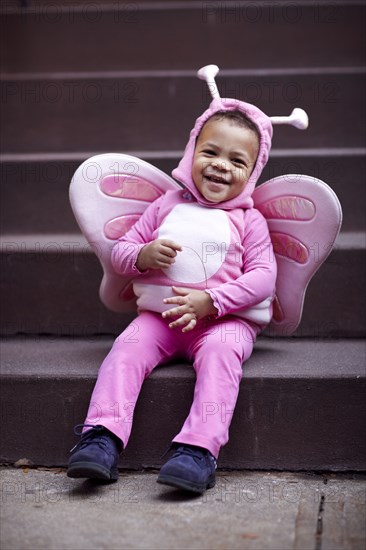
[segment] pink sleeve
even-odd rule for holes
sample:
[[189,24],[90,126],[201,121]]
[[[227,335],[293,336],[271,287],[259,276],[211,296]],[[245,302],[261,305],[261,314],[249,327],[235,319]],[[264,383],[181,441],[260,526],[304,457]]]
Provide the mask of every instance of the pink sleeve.
[[111,257],[111,262],[116,273],[124,275],[137,275],[141,273],[135,265],[140,251],[145,245],[154,239],[153,234],[157,226],[157,216],[160,204],[164,197],[162,196],[155,200],[144,212],[141,217],[131,228],[115,245],[112,250]]
[[205,291],[210,294],[219,316],[233,313],[237,310],[252,307],[269,298],[274,298],[277,272],[276,262],[266,220],[259,211],[251,209],[245,212],[245,234],[243,242],[244,251],[243,258],[244,267],[243,268],[244,274],[233,281]]

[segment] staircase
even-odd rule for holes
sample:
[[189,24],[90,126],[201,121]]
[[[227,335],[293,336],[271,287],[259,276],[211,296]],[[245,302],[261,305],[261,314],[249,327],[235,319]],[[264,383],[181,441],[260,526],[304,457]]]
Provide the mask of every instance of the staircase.
[[[195,118],[207,107],[210,99],[205,84],[196,78],[196,69],[211,62],[220,66],[218,85],[221,95],[251,101],[270,115],[289,114],[296,105],[309,113],[310,127],[305,133],[288,127],[276,127],[271,157],[260,181],[285,173],[304,173],[323,179],[336,191],[342,205],[345,220],[336,246],[308,288],[302,322],[292,339],[261,337],[245,369],[229,442],[220,455],[219,467],[232,468],[308,470],[361,470],[365,468],[365,247],[365,52],[363,44],[365,1],[230,2],[158,1],[131,2],[41,1],[30,2],[7,1],[1,5],[1,229],[2,233],[1,258],[2,409],[1,462],[10,463],[24,457],[39,465],[65,465],[74,442],[71,426],[83,421],[99,366],[114,339],[132,318],[107,311],[97,299],[101,268],[74,221],[68,199],[68,185],[75,170],[87,157],[104,152],[124,152],[141,157],[169,173],[179,161]],[[136,468],[158,466],[162,454],[188,414],[195,380],[189,364],[159,367],[145,383],[135,410],[133,435],[120,466]]]

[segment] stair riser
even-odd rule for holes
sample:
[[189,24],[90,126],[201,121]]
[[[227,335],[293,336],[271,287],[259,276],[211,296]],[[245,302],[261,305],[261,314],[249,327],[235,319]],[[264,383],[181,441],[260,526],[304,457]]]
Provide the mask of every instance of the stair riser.
[[[6,81],[2,84],[3,111],[2,120],[4,138],[2,153],[122,150],[166,150],[167,146],[172,150],[183,150],[195,119],[208,105],[210,100],[207,86],[193,78],[160,78],[78,80]],[[275,148],[364,147],[365,89],[365,74],[328,75],[304,75],[246,78],[224,78],[220,85],[222,95],[231,96],[254,102],[270,115],[285,115],[290,113],[294,107],[302,107],[307,110],[310,120],[310,127],[305,133],[285,126],[276,127],[273,142]]]
[[[4,242],[3,246],[1,278],[2,323],[1,330],[2,334],[31,333],[40,333],[82,335],[101,333],[118,334],[134,315],[118,315],[107,311],[99,302],[98,290],[101,279],[101,269],[95,256],[80,242],[65,242],[63,249],[57,242],[35,243],[33,252],[26,253],[28,246],[25,242]],[[336,248],[319,271],[315,275],[307,291],[302,321],[295,335],[315,338],[330,337],[363,337],[366,332],[366,299],[364,291],[365,269],[364,248],[354,249]]]
[[[326,470],[365,470],[365,441],[362,420],[365,416],[365,380],[298,379],[289,381],[284,379],[244,379],[230,430],[230,441],[220,454],[219,466],[224,468],[247,469]],[[66,466],[68,459],[68,452],[78,440],[72,435],[72,426],[84,421],[95,378],[55,379],[36,379],[25,376],[17,379],[2,379],[2,423],[1,462],[14,462],[20,458],[26,458],[39,465],[52,466]],[[161,456],[181,427],[188,413],[193,394],[194,379],[187,367],[187,377],[178,381],[174,378],[149,378],[145,382],[135,410],[133,432],[128,446],[119,466],[132,468],[155,467],[165,461]],[[226,410],[217,406],[217,410],[209,409],[210,414],[228,414]]]
[[[0,223],[2,233],[20,234],[31,233],[70,233],[79,231],[69,204],[68,187],[73,174],[84,158],[74,162],[60,161],[38,162],[6,162],[1,165],[0,188],[0,200],[3,207]],[[361,156],[277,157],[271,158],[261,177],[261,182],[281,174],[296,173],[314,175],[329,184],[335,191],[342,205],[344,217],[341,230],[348,231],[365,230],[366,220],[364,205],[366,200],[365,187],[359,184],[365,179],[365,158]],[[146,160],[169,174],[179,161],[178,157],[174,159],[148,159]]]
[[[169,5],[159,10],[149,10],[137,3],[110,2],[111,9],[104,11],[95,1],[78,10],[73,5],[63,8],[54,3],[34,8],[34,13],[4,15],[2,50],[5,54],[3,72],[33,72],[158,69],[190,69],[214,62],[223,68],[294,67],[309,67],[309,58],[317,67],[363,65],[363,24],[365,17],[365,6],[333,3],[326,5],[310,2],[306,5],[289,2],[275,3],[236,2],[226,6],[224,2],[202,2],[194,9],[171,9]],[[23,45],[19,51],[20,36]]]

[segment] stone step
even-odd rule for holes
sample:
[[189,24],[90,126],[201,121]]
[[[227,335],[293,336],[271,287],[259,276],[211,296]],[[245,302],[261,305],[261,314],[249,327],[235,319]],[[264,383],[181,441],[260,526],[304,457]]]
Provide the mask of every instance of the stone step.
[[23,9],[12,0],[7,0],[2,6],[3,29],[0,47],[3,53],[3,72],[36,72],[110,70],[192,70],[209,63],[215,63],[224,68],[309,67],[364,65],[363,26],[365,18],[365,5],[363,1],[340,2],[325,1],[265,2],[229,1],[194,2],[123,2],[46,2],[32,1],[27,9]]
[[[109,77],[103,74],[91,73],[83,78],[59,78],[4,80],[2,84],[3,105],[2,114],[3,140],[2,153],[18,153],[96,151],[167,150],[183,150],[195,118],[207,108],[210,100],[208,86],[193,76],[160,76],[146,77],[135,74]],[[218,83],[222,96],[237,97],[254,103],[271,115],[287,115],[296,107],[302,107],[309,113],[310,127],[305,133],[287,126],[276,127],[272,146],[279,149],[308,148],[364,147],[365,91],[365,68],[352,68],[341,71],[323,69],[319,72],[295,70],[289,74],[273,73],[242,75],[236,70],[232,76],[223,76]]]
[[[87,158],[97,153],[76,153],[72,154],[0,155],[0,200],[3,207],[0,222],[1,232],[21,235],[31,233],[70,233],[79,231],[70,207],[68,190],[71,179],[78,166]],[[296,173],[313,175],[323,180],[334,189],[342,205],[343,211],[342,231],[366,231],[365,200],[365,189],[366,168],[365,164],[366,148],[346,149],[306,149],[284,150],[272,149],[269,162],[260,180],[262,182],[282,174]],[[169,174],[177,165],[184,151],[166,152],[133,151],[128,153],[146,160]]]
[[[3,235],[1,251],[1,334],[41,333],[70,335],[109,334],[119,334],[133,316],[109,312],[99,301],[98,292],[101,276],[101,268],[97,259],[83,238],[77,234],[67,234],[41,235]],[[340,234],[335,247],[321,268],[314,276],[307,291],[302,321],[296,332],[296,336],[316,338],[329,337],[364,337],[366,333],[366,296],[364,291],[365,271],[365,233],[347,233]]]
[[[366,467],[364,430],[365,420],[365,340],[326,340],[269,339],[260,337],[252,356],[244,367],[244,374],[230,432],[230,441],[220,454],[218,467],[241,469],[315,470],[362,470]],[[66,339],[32,337],[5,339],[2,343],[2,419],[1,462],[11,463],[25,457],[37,465],[62,467],[67,463],[69,450],[78,440],[72,433],[73,425],[83,422],[100,363],[108,352],[112,343],[111,338]],[[163,453],[187,416],[193,395],[194,369],[184,363],[160,367],[146,380],[136,406],[132,437],[119,465],[129,468],[155,467],[161,465]],[[224,404],[218,404],[206,414],[225,414]]]

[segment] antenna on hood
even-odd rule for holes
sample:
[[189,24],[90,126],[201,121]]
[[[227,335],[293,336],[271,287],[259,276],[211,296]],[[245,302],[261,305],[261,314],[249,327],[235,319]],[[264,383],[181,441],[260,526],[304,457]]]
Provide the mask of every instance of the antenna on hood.
[[277,116],[269,117],[273,125],[280,124],[286,124],[291,125],[299,129],[303,130],[307,128],[309,123],[308,116],[304,110],[299,108],[295,108],[289,116]]
[[[295,108],[289,116],[275,116],[269,117],[273,125],[284,124],[291,125],[299,129],[303,130],[308,127],[309,122],[307,113],[302,108]],[[197,73],[198,79],[205,80],[209,89],[213,99],[220,99],[220,95],[215,81],[215,77],[219,71],[219,66],[211,64],[213,65],[207,65],[201,68]]]
[[207,84],[213,99],[219,99],[220,95],[215,81],[215,77],[219,71],[219,67],[215,65],[208,65],[201,68],[197,73],[198,79],[205,80]]

